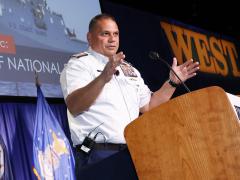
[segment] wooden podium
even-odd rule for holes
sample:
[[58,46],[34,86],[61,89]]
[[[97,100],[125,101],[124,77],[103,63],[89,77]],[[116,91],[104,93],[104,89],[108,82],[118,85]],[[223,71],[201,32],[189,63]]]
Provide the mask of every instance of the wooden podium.
[[184,179],[195,180],[202,179],[200,180],[216,179],[227,180],[240,179],[240,126],[239,121],[227,96],[223,89],[219,87],[209,87],[177,97],[159,106],[144,114],[127,126],[125,130],[125,136],[134,165],[138,176],[140,180],[159,180],[163,179],[174,180]]

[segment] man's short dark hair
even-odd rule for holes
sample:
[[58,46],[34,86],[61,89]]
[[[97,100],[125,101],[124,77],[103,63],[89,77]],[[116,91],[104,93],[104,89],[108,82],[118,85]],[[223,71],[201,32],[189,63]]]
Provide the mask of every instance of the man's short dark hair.
[[97,24],[97,22],[103,19],[110,19],[114,21],[115,22],[117,21],[115,19],[112,15],[104,13],[103,14],[99,14],[92,18],[89,24],[89,32],[90,32],[94,29],[96,24]]

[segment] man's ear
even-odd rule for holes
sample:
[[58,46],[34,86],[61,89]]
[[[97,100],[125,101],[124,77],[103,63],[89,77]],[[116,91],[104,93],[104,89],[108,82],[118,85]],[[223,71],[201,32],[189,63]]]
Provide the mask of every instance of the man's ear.
[[91,33],[89,31],[87,34],[87,39],[89,43],[90,46],[91,44]]

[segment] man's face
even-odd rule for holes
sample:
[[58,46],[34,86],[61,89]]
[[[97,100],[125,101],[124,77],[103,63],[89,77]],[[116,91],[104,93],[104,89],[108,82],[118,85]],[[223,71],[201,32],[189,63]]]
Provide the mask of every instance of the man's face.
[[92,49],[99,53],[104,55],[105,56],[109,57],[115,54],[116,54],[117,51],[119,47],[119,32],[117,24],[112,20],[110,19],[103,19],[97,22],[97,23],[91,32],[88,33],[88,40],[90,45]]

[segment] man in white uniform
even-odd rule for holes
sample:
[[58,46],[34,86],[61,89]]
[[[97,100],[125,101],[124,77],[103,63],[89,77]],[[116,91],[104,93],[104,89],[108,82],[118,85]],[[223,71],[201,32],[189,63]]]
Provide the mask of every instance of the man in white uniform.
[[[123,52],[117,52],[119,45],[119,31],[115,20],[112,16],[105,14],[100,14],[92,19],[89,25],[89,30],[87,37],[90,46],[87,52],[80,53],[72,56],[68,63],[62,72],[60,80],[63,93],[68,109],[69,126],[70,126],[72,140],[75,146],[86,153],[91,152],[86,161],[80,163],[82,165],[92,163],[107,157],[119,151],[122,147],[126,147],[123,133],[125,126],[138,117],[140,112],[143,113],[169,100],[180,82],[171,71],[170,73],[169,80],[165,82],[159,90],[155,92],[151,92],[141,77],[140,73],[125,60],[125,56]],[[177,67],[177,60],[174,58],[172,67],[181,79],[184,81],[196,75],[196,72],[199,68],[198,63],[190,60]],[[96,143],[92,152],[89,143],[82,145],[86,136],[88,140],[94,139]],[[79,164],[79,159],[77,159],[77,167]]]

